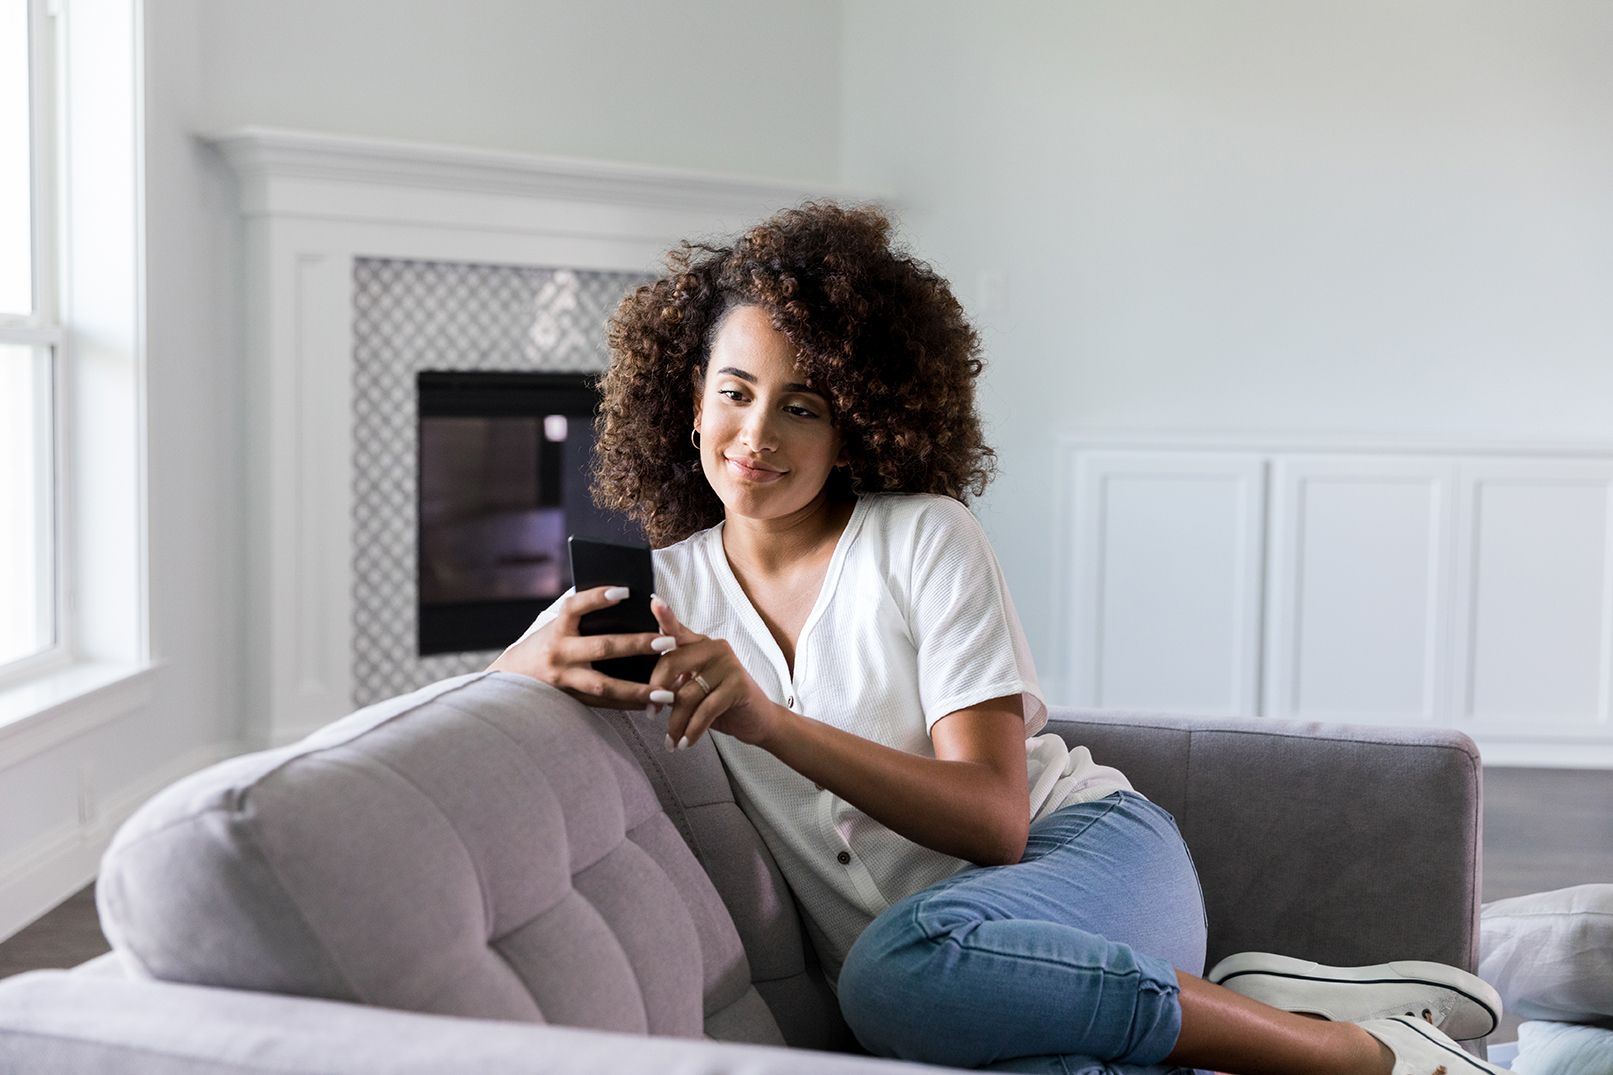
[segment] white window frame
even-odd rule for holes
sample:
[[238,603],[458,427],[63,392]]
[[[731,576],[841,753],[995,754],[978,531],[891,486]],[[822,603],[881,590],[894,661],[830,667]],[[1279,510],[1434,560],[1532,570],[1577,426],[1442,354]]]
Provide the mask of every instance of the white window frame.
[[58,234],[55,173],[57,116],[55,107],[57,59],[54,10],[43,0],[29,0],[33,258],[33,313],[25,317],[0,314],[0,343],[42,346],[49,349],[49,414],[42,415],[50,430],[49,502],[52,644],[37,653],[0,665],[0,690],[66,667],[71,663],[71,633],[64,581],[64,528],[61,521],[63,438],[61,359],[65,338],[59,317],[56,246]]
[[144,50],[141,0],[31,0],[39,31],[52,34],[47,57],[50,78],[34,107],[50,109],[36,129],[49,148],[37,165],[48,177],[35,206],[45,242],[36,284],[36,324],[14,327],[54,346],[56,646],[0,671],[0,771],[150,701],[152,664],[148,637],[144,313]]

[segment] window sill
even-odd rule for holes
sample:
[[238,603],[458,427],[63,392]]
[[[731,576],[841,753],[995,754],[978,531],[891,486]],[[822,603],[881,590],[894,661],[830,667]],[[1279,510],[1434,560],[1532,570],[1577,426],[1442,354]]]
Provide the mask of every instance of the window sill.
[[0,691],[0,770],[4,770],[87,731],[120,717],[152,701],[155,665],[135,665],[86,662]]

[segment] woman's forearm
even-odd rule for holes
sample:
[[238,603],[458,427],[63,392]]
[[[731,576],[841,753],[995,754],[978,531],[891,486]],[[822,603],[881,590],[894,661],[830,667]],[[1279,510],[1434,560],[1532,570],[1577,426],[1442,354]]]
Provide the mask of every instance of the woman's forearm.
[[968,755],[987,760],[949,760],[911,754],[879,744],[781,708],[768,737],[757,743],[791,768],[829,790],[895,832],[926,847],[985,866],[1018,862],[1024,851],[1029,823],[1022,718],[1008,707],[995,708],[989,705],[949,715],[950,733],[977,740]]

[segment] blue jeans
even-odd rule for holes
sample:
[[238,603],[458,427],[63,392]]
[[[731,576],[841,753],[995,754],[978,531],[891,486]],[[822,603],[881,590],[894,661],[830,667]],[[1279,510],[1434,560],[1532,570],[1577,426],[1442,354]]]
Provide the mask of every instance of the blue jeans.
[[849,953],[837,983],[841,1009],[860,1042],[875,1055],[951,1066],[1027,1072],[1116,1073],[1175,1070],[1161,1063],[1174,1047],[1182,1024],[1174,967],[1201,976],[1206,952],[1206,918],[1196,872],[1171,815],[1138,794],[1121,792],[1096,801],[1067,807],[1032,825],[1023,861],[1007,866],[968,869],[893,904],[864,931]]

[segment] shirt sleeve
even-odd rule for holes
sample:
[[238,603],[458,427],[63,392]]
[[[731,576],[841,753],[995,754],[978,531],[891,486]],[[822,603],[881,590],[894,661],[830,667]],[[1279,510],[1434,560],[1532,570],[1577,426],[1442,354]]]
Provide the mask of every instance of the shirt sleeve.
[[911,568],[908,583],[910,629],[917,645],[918,676],[927,732],[943,716],[993,698],[1021,694],[1027,736],[1040,732],[1048,717],[1030,652],[997,560],[980,525],[962,504],[947,498],[926,498],[911,533]]

